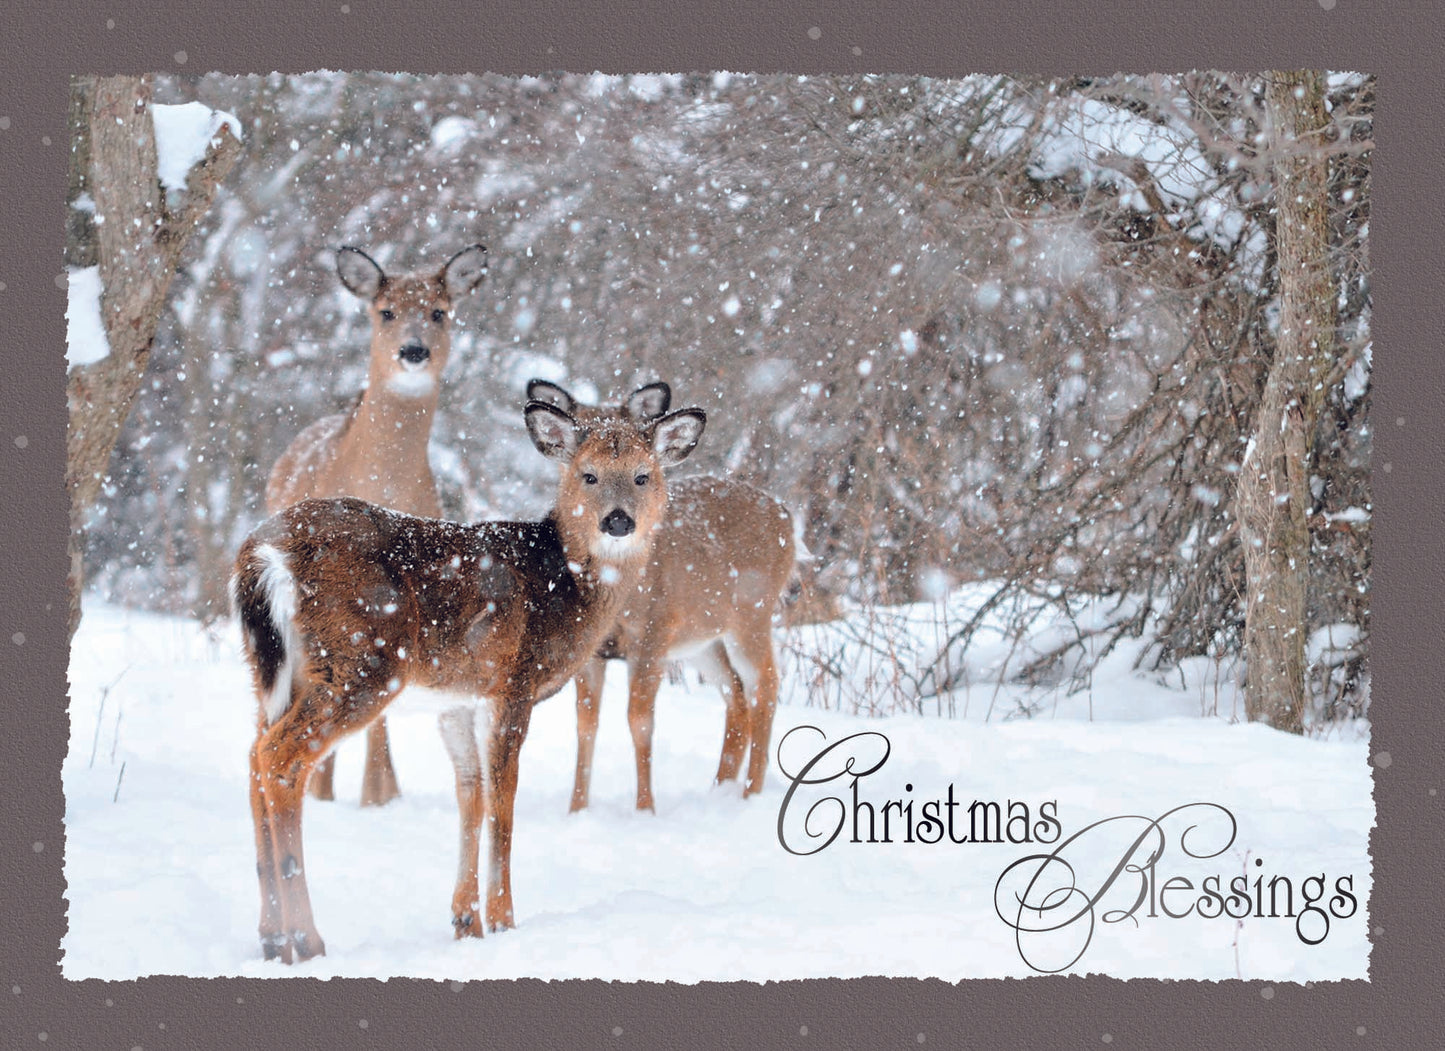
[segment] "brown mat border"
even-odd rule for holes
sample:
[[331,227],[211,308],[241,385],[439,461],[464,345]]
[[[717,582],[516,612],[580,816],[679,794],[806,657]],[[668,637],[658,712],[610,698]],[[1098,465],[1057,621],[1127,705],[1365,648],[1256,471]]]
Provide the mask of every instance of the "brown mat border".
[[[0,22],[0,313],[7,333],[0,355],[0,510],[4,557],[0,583],[0,903],[2,1042],[11,1047],[179,1048],[288,1045],[303,1047],[793,1047],[1046,1046],[1142,1048],[1430,1046],[1445,1020],[1437,865],[1445,853],[1442,837],[1441,574],[1441,271],[1445,35],[1436,0],[1154,0],[1014,0],[1010,3],[760,3],[755,0],[642,1],[629,5],[529,2],[242,0],[58,0],[9,6]],[[1377,266],[1374,674],[1374,755],[1379,826],[1373,836],[1372,981],[1301,986],[1063,978],[963,982],[872,980],[700,985],[517,981],[496,983],[153,979],[121,983],[62,981],[57,963],[64,926],[61,764],[65,749],[63,293],[53,280],[61,272],[67,76],[77,72],[309,70],[319,68],[512,73],[707,69],[959,73],[1018,70],[1064,73],[1290,66],[1369,70],[1380,74],[1373,256]]]

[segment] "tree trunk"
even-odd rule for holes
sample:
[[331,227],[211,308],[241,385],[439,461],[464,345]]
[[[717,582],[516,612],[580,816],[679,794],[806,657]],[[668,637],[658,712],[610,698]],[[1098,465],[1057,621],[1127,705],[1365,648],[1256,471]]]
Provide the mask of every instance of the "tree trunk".
[[82,202],[90,193],[91,155],[90,117],[96,82],[95,76],[77,76],[72,79],[68,118],[71,146],[68,175],[66,240],[64,258],[67,266],[83,268],[98,265],[93,208],[84,207]]
[[[147,77],[78,78],[73,88],[72,115],[79,132],[70,182],[71,192],[88,192],[94,204],[94,259],[99,266],[102,291],[101,313],[111,353],[102,360],[69,369],[67,378],[68,428],[66,482],[70,500],[69,634],[72,638],[80,620],[85,516],[97,496],[117,437],[139,390],[168,289],[184,244],[240,152],[239,142],[223,128],[190,174],[186,195],[177,209],[168,208],[160,181],[150,109],[151,85]],[[67,252],[71,259],[82,260],[83,233],[75,237],[76,250]]]
[[1295,733],[1302,732],[1305,700],[1306,603],[1310,540],[1307,522],[1311,447],[1325,393],[1323,383],[1335,355],[1335,308],[1328,254],[1327,195],[1329,118],[1324,107],[1324,76],[1317,71],[1291,71],[1269,75],[1268,104],[1272,127],[1277,209],[1276,238],[1281,309],[1277,342],[1251,439],[1241,466],[1238,507],[1247,579],[1245,649],[1248,673],[1245,695],[1247,717]]

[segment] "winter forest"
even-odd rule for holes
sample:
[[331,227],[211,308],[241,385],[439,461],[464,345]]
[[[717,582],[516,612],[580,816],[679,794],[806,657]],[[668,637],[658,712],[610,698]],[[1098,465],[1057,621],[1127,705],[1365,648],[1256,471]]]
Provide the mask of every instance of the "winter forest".
[[[371,320],[337,274],[337,249],[360,247],[388,273],[434,272],[467,245],[486,245],[486,279],[455,301],[451,348],[428,450],[446,519],[536,518],[550,506],[557,470],[534,451],[522,418],[529,379],[556,382],[588,404],[613,404],[658,379],[708,416],[697,451],[669,477],[717,474],[754,484],[789,507],[806,553],[774,619],[782,682],[775,746],[791,718],[926,719],[925,736],[959,724],[1023,725],[1056,718],[1158,720],[1161,741],[1261,722],[1329,749],[1367,734],[1370,697],[1371,169],[1375,77],[1356,73],[916,77],[745,74],[434,76],[325,72],[137,79],[156,112],[194,102],[225,115],[233,139],[165,174],[173,150],[157,141],[173,279],[163,291],[105,283],[105,144],[87,131],[96,81],[78,80],[71,111],[80,133],[69,196],[72,589],[79,607],[75,772],[125,735],[113,706],[145,674],[100,660],[120,610],[193,626],[198,654],[230,635],[227,584],[240,543],[266,517],[263,496],[270,468],[303,427],[351,405],[366,384]],[[148,296],[153,339],[126,357],[100,318],[124,296]],[[123,789],[111,769],[95,798],[145,791],[133,765]],[[1249,974],[1228,944],[1198,970]],[[237,943],[248,937],[254,891],[241,883]],[[1258,753],[1309,768],[1294,739]],[[88,440],[104,402],[114,442]],[[621,779],[631,762],[623,727],[616,738]],[[398,759],[403,794],[422,777]],[[337,797],[354,794],[354,771],[341,770]],[[205,959],[192,973],[225,972],[230,963]],[[229,691],[250,702],[243,669]],[[668,690],[697,691],[675,670]],[[565,793],[570,752],[551,791]]]
[[[845,605],[869,611],[856,642],[892,654],[887,609],[943,599],[964,584],[983,597],[879,704],[928,706],[966,666],[968,645],[987,622],[1018,642],[1008,674],[1036,683],[1084,685],[1090,665],[1122,638],[1147,639],[1138,663],[1153,670],[1205,656],[1240,677],[1246,588],[1237,506],[1240,462],[1255,426],[1281,315],[1271,122],[1262,78],[1204,74],[1073,79],[732,76],[419,77],[354,74],[156,80],[156,102],[200,101],[241,119],[244,152],[186,248],[144,382],[86,526],[87,586],[114,602],[213,620],[224,616],[229,559],[258,519],[266,472],[302,426],[350,402],[366,380],[367,314],[335,277],[334,248],[354,244],[393,270],[432,268],[470,242],[488,246],[489,275],[463,302],[431,448],[446,515],[463,521],[541,512],[550,490],[519,424],[527,379],[540,376],[603,402],[657,378],[709,413],[709,431],[691,469],[743,477],[782,499],[800,518],[812,561],[799,620]],[[1363,659],[1369,627],[1369,165],[1373,79],[1339,74],[1328,78],[1328,251],[1336,341],[1308,454],[1310,719],[1358,716],[1369,699]],[[820,653],[809,672],[826,678],[832,664]]]

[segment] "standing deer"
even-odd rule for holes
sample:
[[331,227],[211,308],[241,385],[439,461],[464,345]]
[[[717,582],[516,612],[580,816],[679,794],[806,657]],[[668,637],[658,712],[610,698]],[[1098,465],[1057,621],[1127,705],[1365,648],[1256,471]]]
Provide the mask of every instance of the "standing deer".
[[[655,704],[664,666],[669,659],[687,657],[723,691],[728,707],[716,783],[737,779],[746,755],[749,766],[743,795],[752,795],[762,788],[779,683],[771,633],[772,615],[796,563],[792,516],[782,504],[750,485],[712,477],[693,477],[669,485],[669,512],[654,541],[650,564],[595,657],[585,665],[577,680],[578,752],[571,811],[587,807],[606,658],[626,659],[629,679],[628,715],[637,769],[636,809],[652,811],[651,762]],[[620,407],[582,407],[563,387],[535,379],[528,386],[528,398],[549,402],[582,419],[642,419],[667,412],[671,391],[663,382],[639,389]]]
[[301,837],[302,794],[312,769],[341,737],[371,724],[410,683],[487,699],[486,779],[473,733],[475,703],[445,712],[440,724],[455,774],[460,817],[461,858],[452,907],[455,936],[482,936],[477,868],[481,821],[486,815],[491,830],[485,920],[489,931],[515,926],[509,868],[519,755],[534,704],[559,690],[598,648],[647,565],[655,531],[669,511],[663,471],[691,453],[706,424],[702,409],[685,409],[639,423],[613,418],[582,424],[551,404],[533,402],[525,408],[526,427],[537,450],[562,465],[554,509],[541,521],[463,525],[401,514],[354,499],[309,500],[290,507],[257,528],[239,550],[232,588],[259,705],[257,736],[251,752],[251,801],[256,834],[261,902],[259,930],[265,956],[290,962],[324,953],[307,892]]
[[[374,260],[357,248],[344,247],[337,252],[337,272],[345,288],[369,304],[371,341],[367,387],[348,412],[322,417],[303,430],[275,463],[267,483],[264,503],[270,515],[306,498],[352,496],[413,515],[439,517],[440,505],[427,451],[443,371],[449,357],[453,299],[476,288],[487,273],[486,247],[475,244],[457,253],[436,273],[388,277]],[[399,795],[384,719],[369,729],[361,805],[382,805]],[[332,800],[335,756],[327,756],[316,772],[310,788],[314,797]]]

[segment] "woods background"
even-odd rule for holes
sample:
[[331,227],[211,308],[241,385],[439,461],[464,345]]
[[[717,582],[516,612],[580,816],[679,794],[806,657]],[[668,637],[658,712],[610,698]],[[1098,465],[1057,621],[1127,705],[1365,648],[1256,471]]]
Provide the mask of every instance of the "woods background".
[[[812,588],[872,615],[904,602],[938,602],[963,584],[983,584],[975,614],[949,627],[942,649],[966,648],[987,617],[1003,617],[1022,638],[1045,611],[1076,623],[1009,671],[1030,682],[1087,685],[1089,666],[1122,637],[1148,638],[1140,665],[1165,670],[1184,658],[1209,657],[1241,675],[1248,600],[1240,470],[1268,415],[1302,429],[1302,485],[1303,625],[1308,707],[1289,728],[1364,711],[1369,623],[1370,275],[1368,240],[1374,78],[1337,73],[1299,82],[1299,101],[1319,100],[1319,129],[1286,128],[1268,77],[1207,73],[1099,78],[684,76],[429,77],[333,74],[155,79],[155,102],[201,101],[241,119],[241,154],[184,248],[137,399],[83,526],[88,587],[113,602],[219,619],[232,556],[258,519],[269,466],[303,425],[351,400],[366,377],[367,317],[334,276],[334,248],[358,245],[391,270],[431,268],[473,241],[488,245],[491,271],[479,291],[457,304],[457,334],[431,447],[449,517],[534,516],[547,506],[549,468],[531,450],[520,422],[524,383],[535,375],[604,401],[658,378],[710,416],[691,471],[739,475],[784,499],[802,521]],[[1297,159],[1321,171],[1316,303],[1322,365],[1272,405],[1266,395],[1285,332],[1278,189],[1281,166]],[[1102,603],[1113,615],[1074,618]]]

